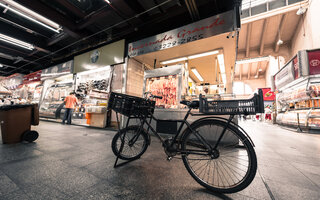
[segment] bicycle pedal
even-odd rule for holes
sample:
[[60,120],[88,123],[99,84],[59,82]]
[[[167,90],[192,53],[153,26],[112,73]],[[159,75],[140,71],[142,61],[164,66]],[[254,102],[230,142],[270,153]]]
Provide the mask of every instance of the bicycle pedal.
[[168,156],[167,159],[167,161],[171,161],[172,159],[172,157]]

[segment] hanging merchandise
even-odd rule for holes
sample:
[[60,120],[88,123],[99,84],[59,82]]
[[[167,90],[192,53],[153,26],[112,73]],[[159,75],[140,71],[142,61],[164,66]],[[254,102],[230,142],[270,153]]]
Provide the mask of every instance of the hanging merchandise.
[[145,81],[144,92],[151,92],[153,95],[162,96],[162,99],[156,99],[156,107],[161,108],[179,108],[180,106],[179,102],[180,102],[182,91],[182,84],[184,77],[185,70],[183,65],[174,65],[176,66],[171,66],[164,68],[157,69],[145,71],[144,77]]

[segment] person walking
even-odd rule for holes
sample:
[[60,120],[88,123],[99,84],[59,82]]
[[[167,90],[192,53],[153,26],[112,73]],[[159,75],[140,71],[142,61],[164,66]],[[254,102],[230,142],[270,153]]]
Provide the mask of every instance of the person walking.
[[66,109],[64,114],[64,118],[63,119],[62,124],[65,124],[65,120],[67,120],[67,124],[71,124],[72,113],[74,108],[75,108],[75,104],[78,104],[78,101],[75,95],[75,92],[71,92],[70,95],[67,96],[64,101],[65,103],[65,109]]

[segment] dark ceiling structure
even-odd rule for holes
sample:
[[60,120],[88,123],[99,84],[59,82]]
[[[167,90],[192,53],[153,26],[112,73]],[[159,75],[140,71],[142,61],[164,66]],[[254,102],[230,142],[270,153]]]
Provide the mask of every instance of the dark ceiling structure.
[[127,42],[134,41],[188,24],[232,9],[236,3],[240,6],[241,0],[27,0],[0,0],[0,76],[8,76],[15,73],[27,74],[72,59],[74,56],[106,44],[125,38]]

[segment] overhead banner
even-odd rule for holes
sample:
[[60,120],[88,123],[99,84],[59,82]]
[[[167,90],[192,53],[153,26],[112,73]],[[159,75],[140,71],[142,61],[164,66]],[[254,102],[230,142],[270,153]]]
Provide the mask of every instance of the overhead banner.
[[128,44],[128,56],[133,57],[144,54],[161,50],[170,48],[198,40],[206,38],[220,34],[233,31],[236,26],[235,22],[236,22],[235,18],[236,16],[233,10],[214,16],[210,17],[188,25],[166,32],[147,38]]
[[73,69],[73,60],[67,62],[59,64],[55,66],[42,70],[41,76],[41,80],[47,79],[50,78],[57,77],[63,75],[72,73]]
[[78,73],[80,72],[92,70],[110,65],[118,64],[124,62],[125,44],[125,40],[121,40],[104,46],[94,50],[88,52],[74,57],[74,69],[73,73]]

